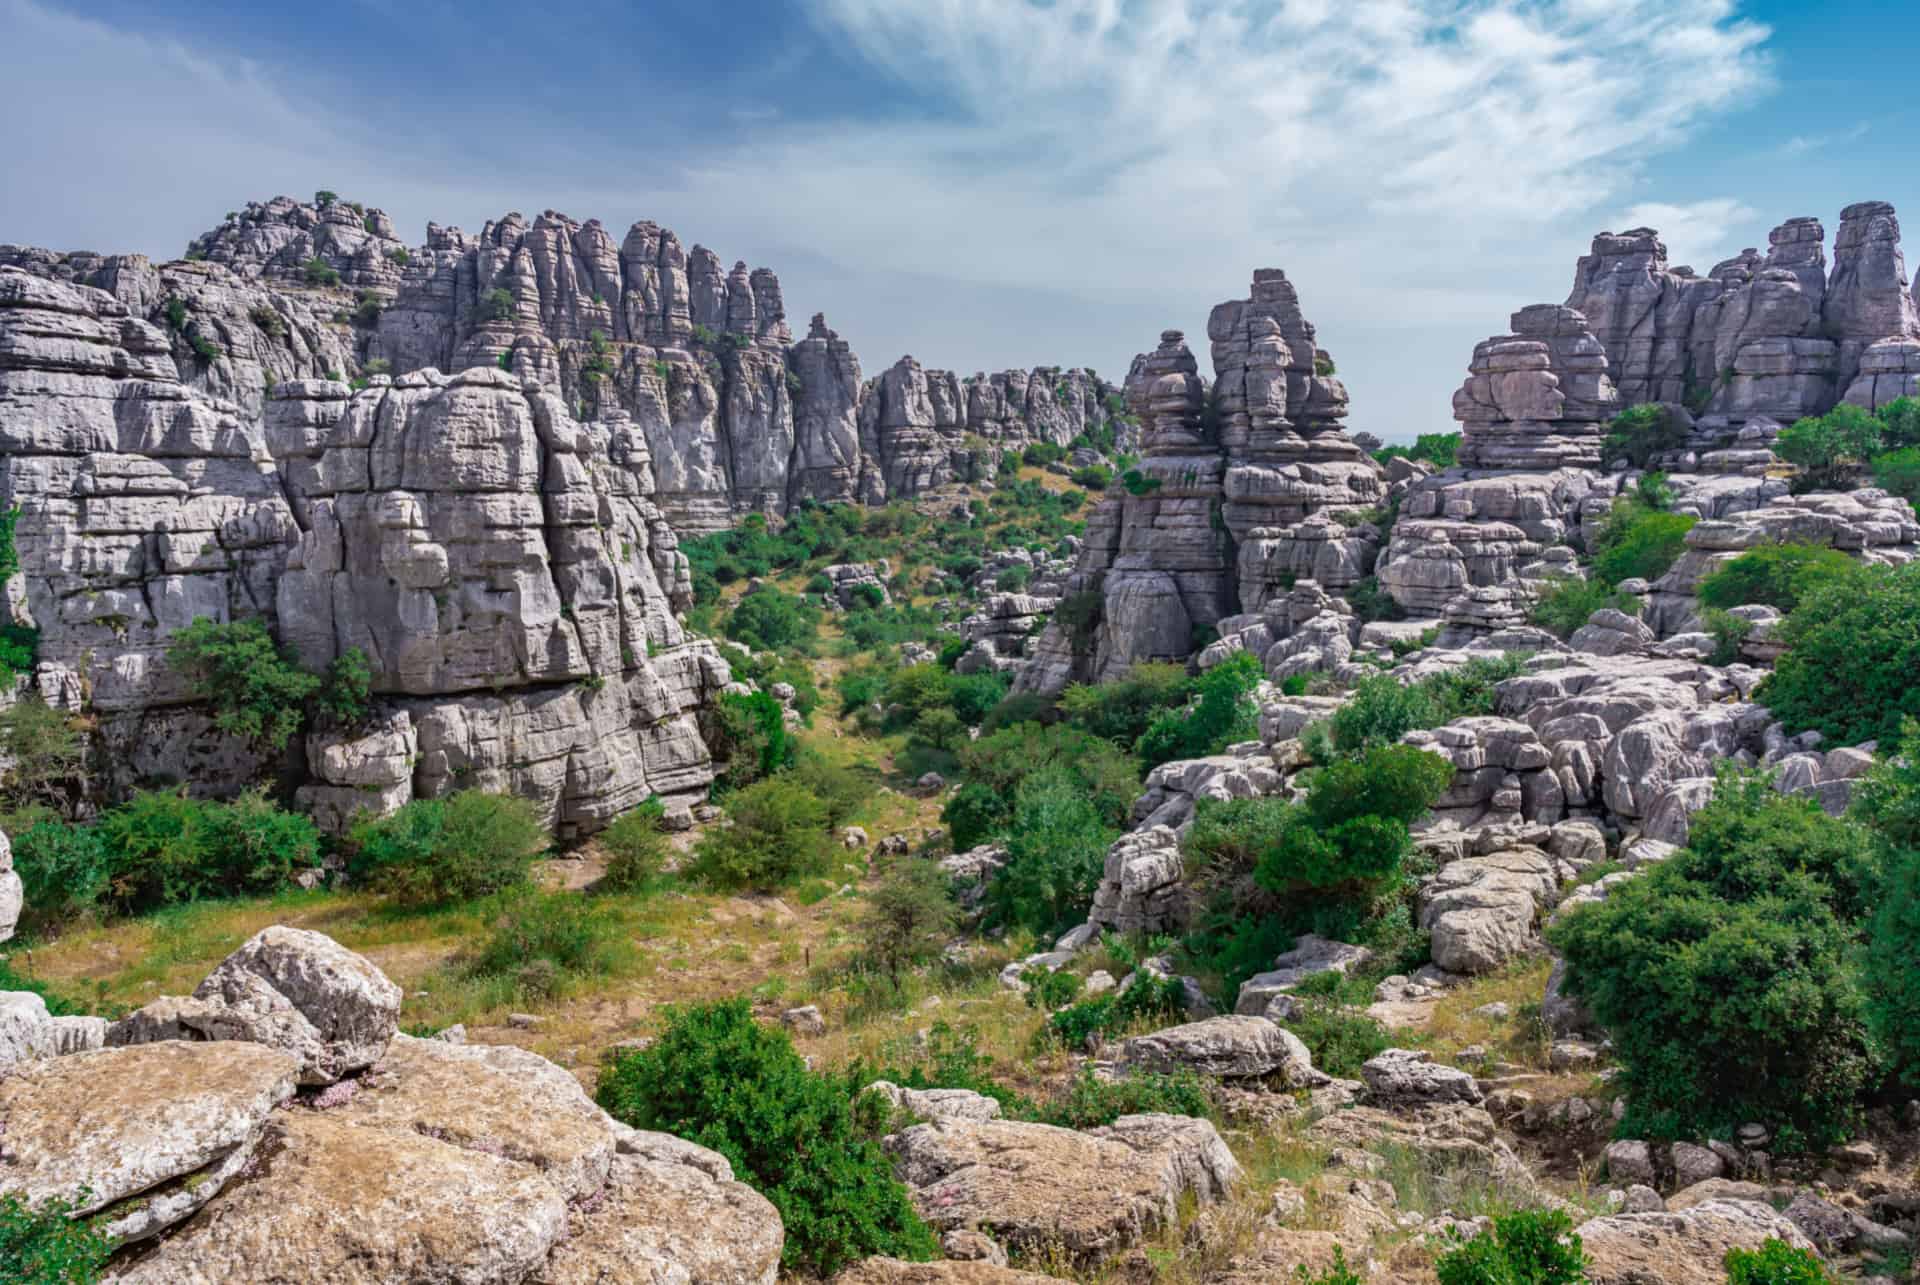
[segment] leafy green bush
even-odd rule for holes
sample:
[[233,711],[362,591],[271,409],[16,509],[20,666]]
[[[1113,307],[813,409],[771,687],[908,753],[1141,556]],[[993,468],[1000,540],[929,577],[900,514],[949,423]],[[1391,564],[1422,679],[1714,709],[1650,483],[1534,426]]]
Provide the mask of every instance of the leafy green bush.
[[1258,712],[1251,695],[1265,675],[1258,658],[1242,650],[1205,672],[1195,684],[1198,700],[1189,708],[1165,711],[1156,716],[1139,738],[1136,748],[1148,768],[1177,759],[1193,758],[1220,752],[1232,743],[1256,735]]
[[1691,516],[1651,510],[1633,498],[1617,499],[1596,540],[1593,573],[1598,580],[1610,587],[1632,577],[1653,581],[1666,573],[1685,550],[1685,536],[1698,519]]
[[482,301],[480,318],[484,321],[509,321],[513,319],[516,305],[512,292],[503,287],[497,287],[487,292]]
[[952,710],[966,727],[979,726],[987,717],[1007,696],[1011,681],[1007,674],[980,672],[968,675],[952,674],[948,687],[948,701]]
[[1801,418],[1780,433],[1772,448],[1777,456],[1805,470],[1796,490],[1846,486],[1854,469],[1867,463],[1881,448],[1886,425],[1875,415],[1858,406],[1843,402],[1825,416]]
[[303,274],[306,285],[328,287],[339,286],[341,279],[339,272],[333,268],[321,257],[316,256],[303,263]]
[[1497,658],[1478,657],[1458,667],[1406,686],[1388,675],[1367,675],[1356,686],[1349,701],[1326,722],[1330,747],[1336,755],[1351,755],[1366,749],[1398,742],[1408,731],[1436,727],[1461,717],[1494,713],[1496,685],[1523,672],[1526,656],[1520,653],[1506,653]]
[[990,840],[1005,829],[1012,817],[1011,800],[990,787],[979,782],[965,782],[942,808],[941,819],[948,828],[952,846],[955,851],[964,851]]
[[1206,1118],[1212,1110],[1206,1084],[1193,1072],[1162,1073],[1134,1072],[1109,1080],[1098,1077],[1091,1067],[1084,1067],[1064,1092],[1043,1103],[1032,1113],[1037,1122],[1077,1131],[1107,1126],[1126,1115],[1154,1113]]
[[112,882],[113,860],[97,826],[71,825],[55,821],[44,821],[12,836],[14,867],[22,881],[24,896],[22,923],[25,930],[36,935],[63,926],[93,912],[104,900]]
[[277,751],[283,748],[305,721],[305,702],[322,687],[322,679],[301,669],[290,651],[276,644],[258,618],[220,623],[201,616],[171,637],[167,653],[168,664],[181,674],[194,698],[212,704],[219,729]]
[[873,796],[875,784],[870,769],[850,767],[833,763],[816,752],[808,751],[799,754],[785,773],[788,778],[815,796],[825,808],[827,829],[836,830],[851,821],[856,812]]
[[1891,1068],[1907,1086],[1920,1089],[1920,849],[1895,853],[1880,906],[1872,921],[1863,958],[1864,980],[1869,997],[1868,1016],[1872,1029],[1886,1052]]
[[868,898],[859,933],[863,956],[875,967],[897,979],[903,971],[937,958],[952,936],[957,918],[949,880],[934,862],[910,857],[893,859]]
[[1724,772],[1710,804],[1692,817],[1687,847],[1611,893],[1605,902],[1574,910],[1548,931],[1567,962],[1566,985],[1612,1034],[1629,1108],[1622,1127],[1638,1137],[1717,1136],[1747,1120],[1780,1121],[1821,1145],[1843,1135],[1855,1115],[1857,1096],[1875,1072],[1867,1041],[1862,994],[1848,962],[1855,920],[1865,914],[1880,874],[1868,831],[1852,821],[1828,818],[1810,798],[1778,794],[1764,778]]
[[1337,1244],[1333,1248],[1333,1261],[1329,1268],[1319,1273],[1312,1273],[1305,1264],[1295,1266],[1294,1279],[1297,1285],[1365,1285],[1363,1278],[1354,1272],[1347,1262],[1343,1247]]
[[1647,469],[1657,455],[1683,448],[1687,437],[1686,425],[1664,405],[1649,403],[1631,406],[1621,412],[1610,422],[1601,446],[1601,460],[1606,465],[1625,457],[1633,469]]
[[1054,768],[1065,773],[1077,791],[1090,802],[1104,825],[1117,829],[1126,823],[1134,800],[1140,792],[1140,777],[1135,762],[1111,743],[1068,726],[1022,722],[982,736],[959,750],[959,769],[966,782],[978,784],[1011,802],[1023,781]]
[[[225,804],[192,799],[173,791],[145,791],[101,816],[96,828],[111,865],[111,895],[120,906],[137,911],[211,897],[272,891],[285,886],[296,871],[318,865],[319,835],[309,817],[280,810],[258,791]],[[82,842],[67,849],[77,860],[88,861]]]
[[1184,987],[1180,979],[1140,969],[1133,974],[1133,982],[1123,990],[1112,991],[1060,1009],[1050,1015],[1047,1028],[1049,1034],[1070,1049],[1083,1049],[1093,1035],[1107,1036],[1120,1034],[1142,1019],[1160,1024],[1184,1014]]
[[1284,1020],[1283,1025],[1301,1039],[1311,1053],[1314,1067],[1331,1075],[1346,1078],[1357,1078],[1364,1063],[1393,1045],[1393,1041],[1383,1026],[1363,1011],[1349,1008],[1325,996],[1310,996],[1296,1001],[1292,1015]]
[[1159,478],[1150,476],[1135,468],[1127,468],[1121,476],[1122,485],[1129,495],[1136,497],[1145,497],[1160,489],[1164,482]]
[[793,763],[798,746],[788,732],[782,707],[769,693],[763,692],[726,693],[719,702],[713,752],[728,765],[723,781],[729,789],[737,789],[770,776]]
[[1766,605],[1790,612],[1808,593],[1822,585],[1851,575],[1861,564],[1836,549],[1820,545],[1787,543],[1759,545],[1720,565],[1701,581],[1696,594],[1703,607],[1725,609],[1751,604]]
[[656,795],[620,816],[598,836],[598,841],[610,856],[600,885],[611,891],[634,892],[649,890],[661,877],[670,848],[663,826],[664,807]]
[[1061,931],[1090,904],[1104,867],[1105,853],[1119,832],[1102,817],[1100,808],[1070,772],[1057,768],[1038,772],[1022,781],[1014,795],[1010,828],[1006,837],[1007,863],[987,889],[987,905],[992,922],[1017,924],[1043,935]]
[[1889,452],[1920,447],[1920,399],[1909,396],[1902,396],[1881,407],[1876,413],[1882,424],[1882,447]]
[[950,754],[968,741],[967,727],[951,709],[942,707],[925,711],[914,720],[911,729],[910,744]]
[[1912,681],[1920,669],[1920,562],[1896,568],[1865,566],[1844,579],[1817,587],[1800,600],[1774,637],[1788,648],[1755,696],[1794,732],[1817,728],[1833,744],[1848,745],[1875,738],[1894,739],[1904,718],[1920,716],[1920,684]]
[[57,815],[70,815],[83,782],[86,752],[84,735],[79,721],[65,711],[45,703],[37,692],[30,692],[0,712],[0,763],[7,764],[0,776],[0,798],[10,810],[41,808]]
[[0,1197],[0,1285],[92,1285],[99,1280],[113,1247],[87,1219],[71,1219],[72,1204],[56,1199],[32,1208],[18,1195],[4,1195]]
[[533,860],[550,845],[550,839],[530,801],[514,796],[467,789],[442,798],[413,800],[389,817],[359,821],[351,831],[349,868],[354,877],[403,902],[425,904],[470,900],[524,884]]
[[1090,465],[1072,471],[1070,478],[1074,485],[1090,491],[1105,491],[1112,482],[1112,471],[1103,465]]
[[1566,576],[1557,578],[1539,595],[1529,611],[1529,621],[1565,640],[1586,623],[1595,611],[1610,608],[1632,613],[1635,605],[1631,595],[1623,594],[1599,580]]
[[635,951],[627,930],[607,906],[567,892],[536,891],[512,899],[499,914],[467,971],[473,976],[510,978],[516,994],[526,1000],[548,1000],[560,997],[581,981],[616,974],[632,963]]
[[875,1254],[923,1261],[936,1256],[936,1240],[917,1217],[884,1152],[867,1132],[879,1122],[855,1117],[869,1102],[853,1103],[845,1086],[808,1070],[784,1033],[757,1025],[745,999],[672,1010],[660,1038],[647,1050],[620,1054],[602,1073],[597,1094],[601,1106],[632,1127],[672,1133],[725,1155],[739,1178],[758,1189],[778,1210],[787,1234],[781,1260],[785,1269],[826,1278],[850,1263]]
[[1311,891],[1353,901],[1367,901],[1384,884],[1395,878],[1411,848],[1408,825],[1423,816],[1453,779],[1453,765],[1441,757],[1410,746],[1392,745],[1370,748],[1353,757],[1339,759],[1316,772],[1298,812],[1279,832],[1277,843],[1256,858],[1254,876],[1265,889],[1284,894]]
[[312,699],[315,711],[325,721],[335,726],[351,727],[366,717],[371,699],[372,670],[366,654],[358,646],[347,649],[330,662]]
[[1875,482],[1889,492],[1913,503],[1920,503],[1920,447],[1908,447],[1878,456],[1872,462]]
[[1364,578],[1347,590],[1346,596],[1357,617],[1364,622],[1405,620],[1407,616],[1405,608],[1380,585],[1376,577],[1371,575]]
[[832,862],[827,806],[799,783],[781,773],[733,792],[725,798],[729,824],[704,832],[683,871],[693,880],[721,890],[777,891],[800,877],[821,874]]
[[1722,1261],[1727,1274],[1727,1285],[1837,1285],[1836,1278],[1829,1273],[1817,1255],[1811,1251],[1797,1248],[1778,1238],[1768,1238],[1757,1251],[1730,1247]]
[[1181,664],[1140,662],[1132,665],[1122,679],[1096,685],[1076,684],[1068,687],[1059,699],[1059,707],[1067,722],[1129,750],[1157,716],[1166,711],[1182,708],[1194,692],[1194,682]]
[[1454,467],[1457,462],[1457,451],[1463,435],[1456,432],[1419,434],[1412,446],[1389,446],[1375,452],[1373,457],[1383,464],[1395,457],[1427,462],[1442,470]]
[[1041,441],[1028,444],[1022,452],[1023,462],[1029,466],[1044,467],[1063,459],[1067,453],[1065,449],[1050,442]]
[[1492,1227],[1467,1241],[1454,1234],[1450,1248],[1441,1254],[1435,1265],[1439,1285],[1586,1285],[1588,1264],[1579,1235],[1574,1232],[1572,1220],[1564,1210],[1521,1210],[1495,1217]]
[[811,654],[816,641],[821,609],[806,599],[769,586],[764,586],[747,594],[727,619],[724,629],[726,635],[760,651]]

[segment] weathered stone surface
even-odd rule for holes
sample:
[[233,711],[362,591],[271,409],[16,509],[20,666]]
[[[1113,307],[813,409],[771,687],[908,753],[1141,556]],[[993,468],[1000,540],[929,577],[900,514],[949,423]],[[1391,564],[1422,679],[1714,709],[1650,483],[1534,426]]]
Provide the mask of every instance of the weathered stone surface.
[[1161,1128],[1157,1118],[1124,1117],[1108,1129],[1082,1133],[1035,1123],[939,1121],[918,1125],[890,1137],[887,1144],[919,1212],[936,1230],[973,1226],[1014,1250],[1052,1246],[1080,1260],[1097,1260],[1125,1248],[1172,1217],[1179,1194],[1190,1189],[1204,1202],[1215,1194],[1194,1184],[1215,1182],[1218,1137],[1206,1121],[1189,1121]]
[[1263,1016],[1225,1015],[1127,1038],[1119,1046],[1118,1059],[1123,1064],[1153,1071],[1189,1071],[1220,1078],[1261,1078],[1278,1074],[1290,1084],[1304,1085],[1314,1077],[1310,1053],[1298,1037]]
[[0,1070],[16,1063],[52,1056],[56,1051],[55,1029],[44,1001],[38,994],[26,991],[14,992],[0,992]]
[[194,991],[195,999],[218,1002],[257,1033],[255,1041],[277,1047],[301,1060],[301,1084],[330,1084],[381,1059],[397,1029],[403,992],[372,963],[320,933],[277,925],[262,930],[218,965]]
[[1464,1071],[1433,1062],[1429,1053],[1400,1049],[1388,1049],[1362,1065],[1361,1076],[1374,1100],[1387,1104],[1456,1103],[1478,1104],[1481,1100],[1481,1092],[1474,1078]]
[[283,1053],[252,1044],[171,1042],[139,1048],[107,1049],[17,1064],[0,1080],[0,1119],[5,1119],[5,1165],[0,1167],[0,1193],[20,1195],[32,1205],[55,1197],[74,1203],[80,1213],[104,1212],[108,1235],[121,1241],[149,1237],[192,1213],[213,1197],[253,1153],[273,1107],[293,1094],[297,1063]]
[[1514,957],[1539,947],[1534,926],[1541,913],[1557,900],[1557,881],[1552,859],[1538,849],[1516,849],[1450,863],[1420,889],[1418,924],[1432,935],[1433,963],[1450,972],[1476,974],[1492,971]]
[[592,1195],[589,1206],[576,1206],[569,1215],[567,1232],[545,1265],[529,1279],[537,1285],[591,1285],[624,1279],[645,1279],[643,1269],[659,1282],[685,1281],[692,1285],[771,1285],[777,1277],[784,1236],[778,1212],[767,1199],[744,1184],[716,1179],[688,1165],[653,1162],[633,1154],[614,1159],[605,1186]]
[[1811,1249],[1811,1244],[1789,1220],[1766,1205],[1755,1201],[1713,1199],[1678,1212],[1624,1214],[1592,1219],[1575,1228],[1590,1261],[1589,1274],[1596,1285],[1720,1285],[1725,1279],[1723,1260],[1729,1248],[1757,1249],[1769,1238],[1778,1238],[1798,1248]]
[[0,831],[0,943],[12,937],[24,904],[24,891],[21,878],[14,870],[10,843],[4,831]]
[[209,1285],[240,1280],[289,1285],[307,1281],[380,1282],[428,1280],[482,1284],[528,1280],[567,1229],[567,1207],[563,1194],[524,1165],[413,1133],[358,1126],[319,1111],[299,1110],[279,1114],[258,1147],[262,1162],[178,1232],[115,1268],[108,1278],[118,1285]]
[[905,1088],[886,1081],[877,1081],[867,1087],[867,1091],[879,1093],[896,1109],[922,1120],[941,1120],[982,1121],[999,1119],[1002,1105],[996,1100],[968,1089],[919,1089]]
[[975,1261],[941,1261],[923,1263],[879,1257],[864,1260],[833,1277],[832,1285],[1057,1285],[1059,1278],[1011,1269],[1005,1266]]
[[1355,967],[1363,967],[1374,958],[1370,949],[1307,934],[1296,938],[1293,948],[1273,959],[1271,970],[1255,975],[1242,984],[1236,1000],[1235,1013],[1282,1018],[1286,1015],[1272,1012],[1275,1001],[1309,978],[1327,972],[1345,974]]

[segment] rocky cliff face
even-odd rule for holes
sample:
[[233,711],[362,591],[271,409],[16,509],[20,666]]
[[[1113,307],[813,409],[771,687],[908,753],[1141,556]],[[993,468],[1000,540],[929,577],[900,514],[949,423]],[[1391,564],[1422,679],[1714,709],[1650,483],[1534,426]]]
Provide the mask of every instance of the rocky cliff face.
[[1250,297],[1216,306],[1207,324],[1215,379],[1206,382],[1182,331],[1166,331],[1155,351],[1136,356],[1125,387],[1125,403],[1143,426],[1141,481],[1128,492],[1102,502],[1090,519],[1078,566],[1067,587],[1068,616],[1047,627],[1019,681],[1020,689],[1054,693],[1070,682],[1114,677],[1138,660],[1184,660],[1248,614],[1279,604],[1296,578],[1313,573],[1338,588],[1352,585],[1369,573],[1378,533],[1336,521],[1356,517],[1386,497],[1384,474],[1341,430],[1348,397],[1283,271],[1256,271]]
[[373,793],[389,804],[470,784],[513,789],[537,799],[563,833],[590,829],[653,792],[684,807],[712,778],[693,712],[730,678],[707,644],[687,642],[672,614],[688,592],[685,563],[657,506],[645,438],[624,417],[582,426],[553,392],[496,369],[377,378],[362,392],[323,378],[279,381],[261,422],[183,382],[168,334],[104,291],[0,267],[0,503],[16,507],[24,618],[41,631],[35,680],[48,697],[96,715],[112,790],[176,779],[232,787],[274,766],[215,728],[163,660],[170,636],[195,619],[263,618],[314,667],[357,645],[370,657],[381,707],[367,736],[314,738],[306,747],[317,807],[331,802],[338,822]]

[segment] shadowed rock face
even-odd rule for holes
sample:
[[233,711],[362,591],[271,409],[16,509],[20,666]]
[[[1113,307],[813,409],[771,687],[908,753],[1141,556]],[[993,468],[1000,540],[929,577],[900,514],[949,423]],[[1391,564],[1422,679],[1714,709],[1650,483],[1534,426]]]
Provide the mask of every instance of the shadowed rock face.
[[1329,522],[1334,516],[1359,513],[1386,499],[1383,471],[1341,430],[1348,397],[1283,271],[1256,271],[1249,298],[1217,305],[1207,323],[1215,379],[1205,381],[1182,331],[1166,330],[1157,349],[1134,358],[1123,399],[1142,427],[1142,482],[1101,502],[1089,519],[1079,562],[1065,588],[1076,620],[1050,624],[1017,682],[1018,690],[1055,693],[1071,682],[1112,678],[1140,660],[1185,660],[1238,613],[1280,608],[1287,588],[1300,576],[1323,574],[1334,588],[1350,587],[1372,570],[1378,532]]

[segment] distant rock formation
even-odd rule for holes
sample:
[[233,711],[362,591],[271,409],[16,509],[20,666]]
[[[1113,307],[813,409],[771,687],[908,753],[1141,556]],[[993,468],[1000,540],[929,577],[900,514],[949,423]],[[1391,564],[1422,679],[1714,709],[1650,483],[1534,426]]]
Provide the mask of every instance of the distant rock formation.
[[1140,476],[1124,491],[1103,501],[1091,515],[1078,563],[1056,618],[1041,635],[1017,684],[1020,690],[1055,693],[1071,682],[1112,678],[1142,660],[1185,660],[1251,612],[1280,607],[1295,579],[1320,574],[1337,587],[1347,587],[1369,574],[1377,547],[1378,531],[1356,520],[1387,495],[1383,472],[1341,429],[1348,398],[1283,272],[1266,268],[1255,273],[1250,298],[1218,305],[1208,321],[1215,380],[1205,381],[1182,331],[1168,330],[1155,350],[1135,357],[1125,387],[1125,405],[1142,425]]

